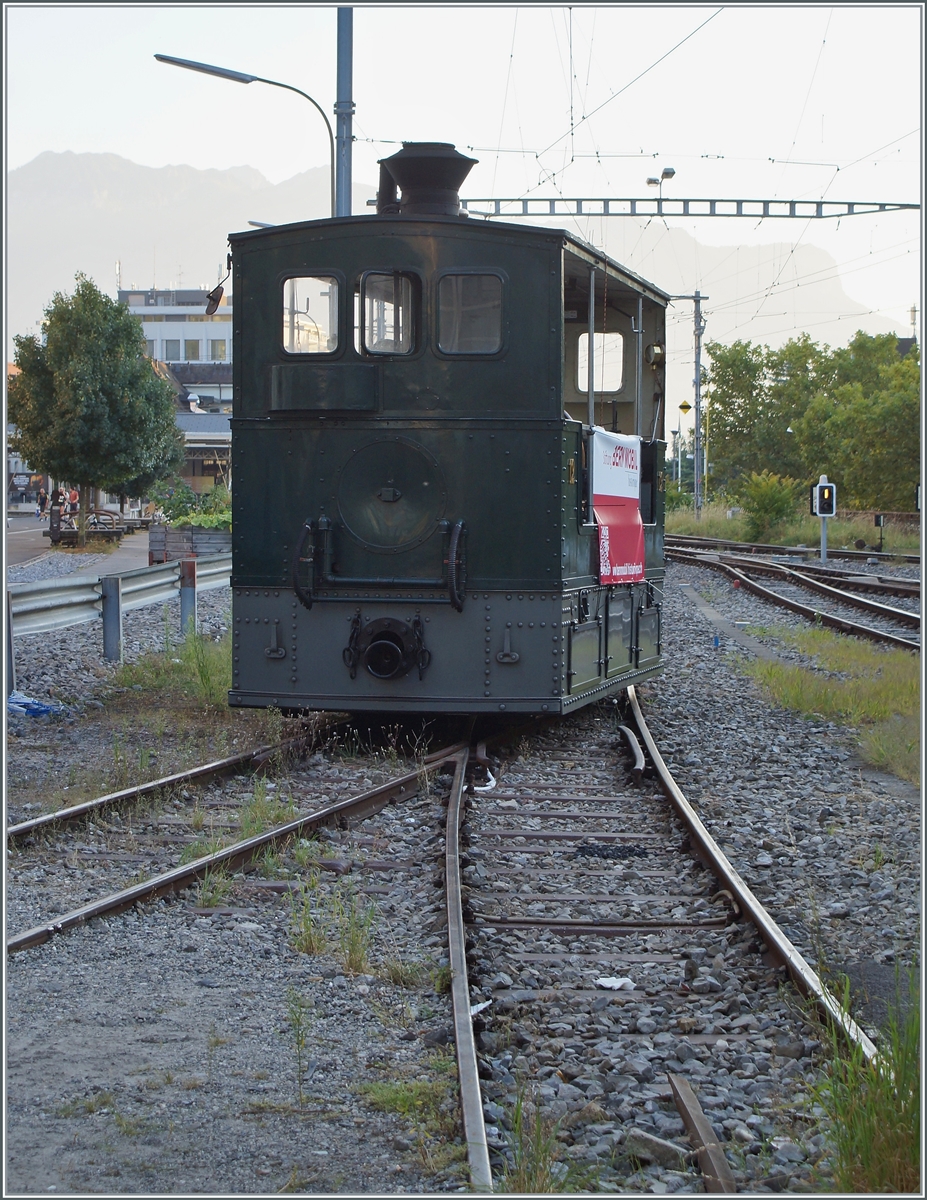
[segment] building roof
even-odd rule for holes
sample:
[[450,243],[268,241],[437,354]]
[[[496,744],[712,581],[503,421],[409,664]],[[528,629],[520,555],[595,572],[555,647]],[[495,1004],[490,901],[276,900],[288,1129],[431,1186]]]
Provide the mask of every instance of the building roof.
[[221,446],[230,444],[231,436],[229,416],[222,414],[207,414],[179,411],[175,413],[176,426],[183,432],[185,446]]
[[177,381],[188,389],[195,390],[195,384],[232,384],[232,363],[194,362],[178,362],[172,364],[170,369]]

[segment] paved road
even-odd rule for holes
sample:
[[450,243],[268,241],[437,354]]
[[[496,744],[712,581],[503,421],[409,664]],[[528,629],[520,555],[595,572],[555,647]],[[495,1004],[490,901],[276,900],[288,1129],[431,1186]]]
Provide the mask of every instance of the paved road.
[[[20,516],[11,516],[6,531],[6,562],[8,567],[20,565],[35,559],[50,549],[49,539],[42,536],[43,530],[47,529],[47,522],[38,521],[32,514]],[[125,536],[120,544],[110,555],[107,561],[89,569],[92,574],[99,574],[104,566],[107,573],[119,573],[148,565],[148,531],[140,531],[133,534]],[[98,552],[95,545],[90,552]]]

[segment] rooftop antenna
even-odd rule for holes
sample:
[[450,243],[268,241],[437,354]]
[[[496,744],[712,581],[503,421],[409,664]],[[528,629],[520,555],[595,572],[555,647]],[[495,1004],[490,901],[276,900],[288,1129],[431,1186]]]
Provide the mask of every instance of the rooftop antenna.
[[117,288],[117,294],[121,287],[121,264],[120,260],[116,260],[115,264],[115,268]]

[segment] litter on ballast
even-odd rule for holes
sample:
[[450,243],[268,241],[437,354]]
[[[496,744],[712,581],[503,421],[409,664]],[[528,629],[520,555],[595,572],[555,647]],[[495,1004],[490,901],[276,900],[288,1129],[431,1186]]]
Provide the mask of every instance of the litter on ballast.
[[38,717],[55,713],[64,713],[69,711],[66,706],[54,702],[50,703],[42,702],[28,697],[22,693],[14,690],[9,693],[8,700],[8,714],[28,715]]
[[627,977],[601,977],[595,980],[596,986],[604,989],[613,990],[632,990],[636,987],[633,980]]

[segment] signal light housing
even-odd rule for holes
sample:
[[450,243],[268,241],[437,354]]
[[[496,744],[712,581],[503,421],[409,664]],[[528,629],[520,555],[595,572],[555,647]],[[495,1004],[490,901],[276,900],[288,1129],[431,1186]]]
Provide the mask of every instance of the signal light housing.
[[829,482],[821,482],[811,487],[811,513],[820,517],[833,517],[836,513],[836,485]]

